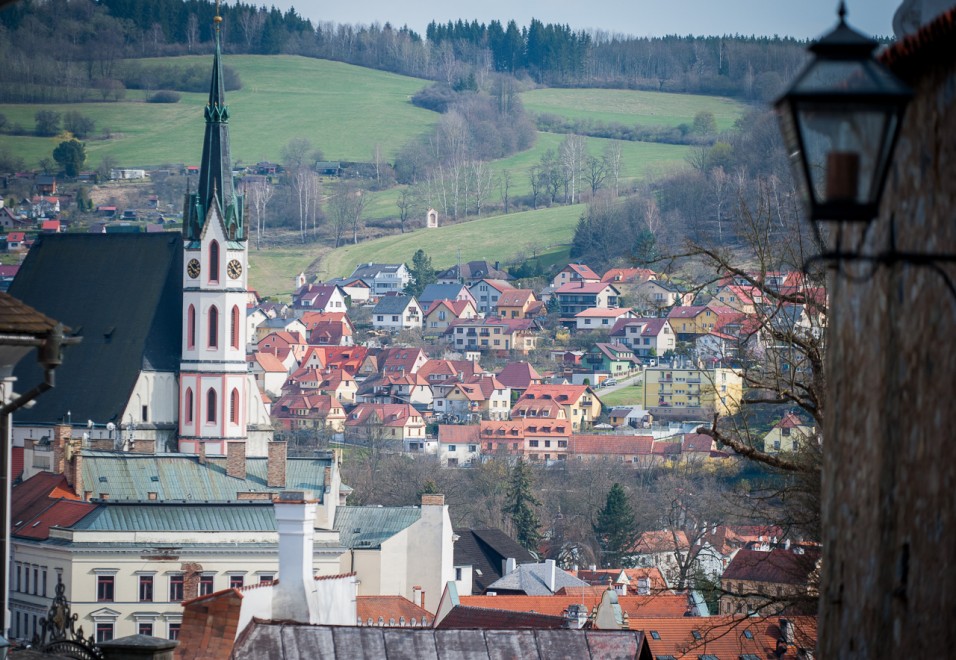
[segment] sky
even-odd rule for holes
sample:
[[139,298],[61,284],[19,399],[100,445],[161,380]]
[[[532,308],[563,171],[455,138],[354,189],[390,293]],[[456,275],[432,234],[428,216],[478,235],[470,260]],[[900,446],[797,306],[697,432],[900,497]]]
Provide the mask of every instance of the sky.
[[[484,0],[480,2],[463,2],[452,0],[344,0],[273,0],[264,3],[285,10],[292,5],[300,15],[314,21],[331,21],[337,23],[364,24],[389,22],[396,27],[406,25],[422,34],[430,20],[445,22],[460,19],[485,23],[496,19],[505,24],[513,18],[520,27],[529,24],[532,17],[547,23],[568,24],[572,29],[598,30],[635,36],[753,34],[760,36],[790,36],[802,39],[817,38],[835,25],[838,0],[585,0]],[[847,0],[849,25],[865,33],[876,36],[892,34],[892,17],[902,0]],[[253,4],[263,4],[262,0],[255,0]]]

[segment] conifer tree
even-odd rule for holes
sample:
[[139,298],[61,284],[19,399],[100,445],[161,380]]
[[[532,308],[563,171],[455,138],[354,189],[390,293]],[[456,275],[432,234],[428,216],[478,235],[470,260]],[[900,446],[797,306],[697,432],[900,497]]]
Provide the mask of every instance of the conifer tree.
[[541,537],[539,531],[540,522],[534,508],[541,504],[533,495],[533,474],[531,466],[519,459],[511,469],[510,482],[505,505],[501,511],[511,519],[513,533],[517,542],[530,551],[535,552]]
[[412,279],[405,288],[405,293],[417,297],[422,293],[426,286],[437,281],[437,275],[432,265],[431,259],[422,249],[418,249],[413,255],[411,267],[409,269]]
[[597,521],[593,526],[602,548],[602,565],[606,568],[630,568],[634,563],[627,558],[627,553],[632,547],[639,535],[635,521],[634,513],[624,489],[619,483],[614,483],[607,495],[605,506],[599,512]]

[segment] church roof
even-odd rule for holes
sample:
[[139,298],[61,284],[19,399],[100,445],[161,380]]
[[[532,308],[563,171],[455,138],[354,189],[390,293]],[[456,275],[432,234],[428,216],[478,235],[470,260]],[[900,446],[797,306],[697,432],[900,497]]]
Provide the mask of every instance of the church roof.
[[199,241],[210,210],[214,203],[218,205],[227,236],[240,240],[245,240],[241,199],[235,195],[232,174],[228,121],[229,114],[225,101],[225,87],[221,59],[220,33],[217,25],[215,33],[215,49],[208,101],[204,111],[205,125],[198,189],[195,193],[188,194],[184,212],[183,235],[189,241]]
[[[12,295],[43,314],[53,317],[72,329],[83,341],[64,350],[63,364],[56,369],[56,386],[37,399],[35,407],[18,410],[17,422],[57,422],[71,412],[73,419],[118,422],[141,370],[178,372],[181,353],[182,315],[182,237],[177,233],[151,234],[43,234],[29,253],[9,290]],[[21,360],[14,371],[19,383],[29,387],[44,379],[36,360]]]

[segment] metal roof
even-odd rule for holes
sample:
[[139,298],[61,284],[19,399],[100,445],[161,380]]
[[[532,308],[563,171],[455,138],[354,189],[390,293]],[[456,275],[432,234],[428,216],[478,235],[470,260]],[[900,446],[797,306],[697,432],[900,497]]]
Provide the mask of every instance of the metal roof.
[[408,527],[421,517],[421,507],[396,507],[361,506],[357,507],[337,507],[333,529],[340,533],[341,545],[354,549],[379,548],[383,542]]
[[148,501],[152,492],[157,501],[235,501],[239,492],[276,492],[286,489],[311,490],[320,501],[324,496],[326,468],[332,465],[332,457],[290,458],[286,460],[286,481],[284,487],[270,488],[267,484],[267,457],[246,457],[246,479],[227,476],[225,457],[207,457],[205,465],[201,464],[198,456],[183,454],[137,454],[83,450],[83,490],[91,492],[94,499],[105,493],[111,501]]
[[265,531],[274,532],[276,527],[273,502],[211,505],[199,502],[170,504],[160,503],[131,504],[127,503],[104,503],[72,527],[76,529],[99,531],[158,531],[181,532]]

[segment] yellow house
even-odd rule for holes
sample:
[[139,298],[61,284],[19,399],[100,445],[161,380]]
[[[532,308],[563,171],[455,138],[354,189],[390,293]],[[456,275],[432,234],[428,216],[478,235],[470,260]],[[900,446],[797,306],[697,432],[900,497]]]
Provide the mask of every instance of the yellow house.
[[499,317],[511,319],[523,319],[531,317],[538,313],[544,313],[543,304],[538,300],[530,289],[515,289],[502,292],[498,300],[496,312]]
[[680,306],[674,308],[668,315],[668,320],[677,335],[706,335],[720,327],[720,316],[725,315],[736,315],[738,311],[727,307],[696,306]]
[[765,452],[773,454],[785,452],[795,452],[801,444],[812,438],[814,434],[814,428],[805,424],[793,413],[787,413],[768,433],[764,439],[764,448]]
[[719,369],[705,370],[694,368],[679,368],[659,367],[645,370],[644,407],[654,415],[666,415],[670,413],[679,413],[683,416],[698,415],[703,419],[709,419],[715,412],[723,416],[738,412],[743,390],[743,384],[740,374],[731,369]]
[[527,417],[547,417],[542,413],[555,404],[560,407],[566,419],[571,420],[573,430],[577,431],[587,428],[600,416],[602,409],[601,402],[588,385],[545,385],[530,385],[512,408],[512,419],[518,416]]

